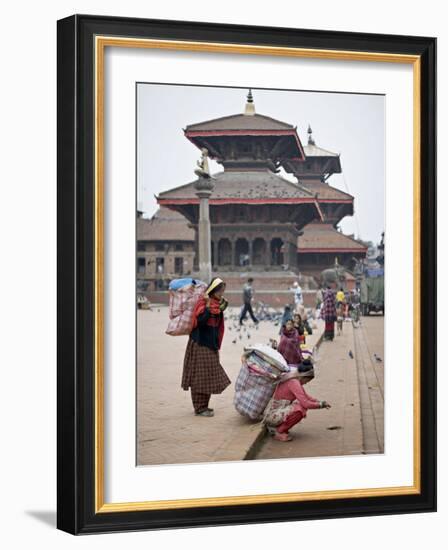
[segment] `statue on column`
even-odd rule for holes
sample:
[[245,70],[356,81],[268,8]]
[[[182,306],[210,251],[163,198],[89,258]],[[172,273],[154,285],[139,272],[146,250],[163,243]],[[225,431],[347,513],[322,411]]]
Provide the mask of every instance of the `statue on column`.
[[202,148],[201,150],[202,156],[201,154],[201,159],[197,161],[197,166],[198,166],[194,171],[195,174],[200,177],[205,178],[207,179],[212,178],[210,171],[208,159],[208,151],[206,148]]
[[213,191],[216,179],[211,176],[208,160],[208,151],[205,147],[201,149],[202,155],[200,161],[197,161],[197,167],[194,171],[198,178],[194,185],[199,202],[199,211],[197,231],[198,239],[197,251],[198,255],[198,263],[200,275],[202,279],[207,281],[211,280],[211,273],[212,269],[211,262],[211,228],[209,210],[209,199]]

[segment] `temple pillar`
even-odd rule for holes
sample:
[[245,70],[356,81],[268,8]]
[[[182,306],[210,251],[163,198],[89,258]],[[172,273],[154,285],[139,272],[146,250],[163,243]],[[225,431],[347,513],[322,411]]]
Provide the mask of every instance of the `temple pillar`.
[[253,241],[250,239],[248,239],[248,247],[249,263],[249,267],[252,267],[253,265]]
[[230,240],[231,244],[231,262],[230,267],[231,271],[235,271],[235,239],[233,236]]
[[210,282],[212,274],[211,257],[211,232],[209,210],[209,199],[214,187],[213,179],[207,177],[200,177],[195,184],[196,192],[200,202],[199,207],[198,238],[198,263],[200,278],[207,283]]

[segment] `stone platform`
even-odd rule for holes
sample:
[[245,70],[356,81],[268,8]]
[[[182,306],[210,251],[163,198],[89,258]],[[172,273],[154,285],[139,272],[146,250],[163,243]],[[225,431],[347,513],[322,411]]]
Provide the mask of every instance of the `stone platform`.
[[[293,295],[290,289],[295,281],[299,280],[298,275],[291,271],[271,271],[259,272],[248,271],[244,272],[231,272],[213,273],[213,276],[220,276],[226,281],[226,296],[231,306],[240,306],[242,303],[242,287],[250,276],[254,279],[253,286],[255,292],[254,299],[254,303],[263,302],[275,308],[283,309],[286,304],[293,303]],[[153,291],[146,294],[150,301],[156,303],[168,304],[169,300],[169,295],[167,291]],[[312,289],[308,290],[301,284],[303,290],[304,302],[306,307],[315,307],[315,300],[316,290]]]

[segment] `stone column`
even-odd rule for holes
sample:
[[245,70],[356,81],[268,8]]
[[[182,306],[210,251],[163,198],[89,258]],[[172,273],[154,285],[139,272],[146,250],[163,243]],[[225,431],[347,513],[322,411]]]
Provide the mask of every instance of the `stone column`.
[[248,238],[247,237],[248,244],[248,248],[249,262],[249,266],[247,267],[251,267],[254,265],[253,258],[253,242],[252,237]]
[[198,234],[198,262],[200,278],[206,283],[210,282],[212,273],[211,258],[211,233],[209,211],[209,199],[213,191],[214,185],[212,178],[200,177],[194,185],[196,189],[196,194],[200,200],[199,211]]

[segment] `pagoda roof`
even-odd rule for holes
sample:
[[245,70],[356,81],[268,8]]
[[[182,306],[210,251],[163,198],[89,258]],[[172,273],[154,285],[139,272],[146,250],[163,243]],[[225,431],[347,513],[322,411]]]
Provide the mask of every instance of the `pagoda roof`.
[[295,126],[264,115],[256,114],[249,115],[245,114],[235,114],[189,125],[185,129],[186,134],[205,131],[209,132],[220,131],[256,131],[275,131],[282,130],[295,131]]
[[342,201],[346,202],[348,201],[353,202],[354,198],[353,196],[338,189],[318,180],[312,181],[308,180],[301,185],[311,192],[313,196],[317,193],[319,201]]
[[[313,193],[303,186],[295,182],[290,181],[268,170],[256,171],[241,171],[227,170],[214,175],[215,187],[209,200],[209,204],[254,203],[270,203],[274,204],[289,203],[314,203],[316,199]],[[160,193],[157,197],[159,204],[194,204],[199,202],[194,185],[196,180],[182,186]]]
[[311,223],[303,228],[303,234],[298,237],[297,247],[299,253],[323,253],[340,252],[363,253],[367,253],[367,247],[353,238],[338,231],[330,224],[324,223]]
[[304,146],[304,149],[306,157],[340,157],[339,153],[335,153],[317,146],[314,144],[309,144]]
[[194,230],[190,227],[187,219],[178,212],[161,207],[152,217],[151,219],[137,218],[137,241],[194,241]]

